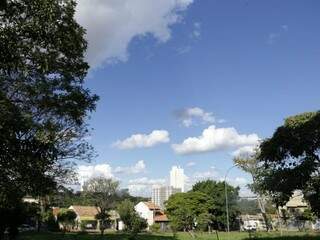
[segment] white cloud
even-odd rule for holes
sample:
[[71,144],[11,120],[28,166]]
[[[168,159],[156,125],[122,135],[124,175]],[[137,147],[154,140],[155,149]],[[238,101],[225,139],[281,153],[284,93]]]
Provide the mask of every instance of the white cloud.
[[148,134],[135,134],[126,139],[122,140],[118,140],[112,145],[117,148],[122,149],[145,148],[154,146],[161,143],[166,143],[170,141],[168,131],[164,130],[155,130]]
[[187,167],[191,167],[196,165],[196,163],[191,161],[192,162],[188,162],[186,165]]
[[142,178],[133,179],[129,180],[128,185],[129,193],[135,196],[150,196],[151,192],[152,186],[165,184],[166,180],[161,178],[157,179],[150,179],[146,177],[142,177]]
[[186,139],[180,144],[173,144],[172,147],[174,151],[178,154],[186,154],[206,152],[222,150],[235,148],[243,146],[251,145],[255,145],[259,140],[258,134],[251,134],[247,135],[238,133],[235,128],[216,128],[213,124],[203,131],[201,136],[197,137],[190,137]]
[[232,152],[232,155],[236,157],[243,156],[248,156],[252,155],[255,151],[257,145],[250,145],[246,146],[243,146]]
[[98,164],[96,165],[88,165],[90,166],[82,165],[78,166],[78,178],[80,185],[83,185],[83,183],[93,177],[103,176],[104,177],[109,178],[113,178],[112,169],[110,165],[108,164]]
[[206,112],[202,109],[198,107],[194,107],[192,108],[187,108],[176,112],[176,114],[178,118],[185,127],[189,127],[193,125],[195,125],[199,123],[205,124],[206,123],[214,123],[215,121],[215,119],[212,112]]
[[76,18],[79,23],[87,29],[88,48],[87,59],[92,67],[98,67],[106,63],[121,61],[126,61],[128,58],[128,47],[133,38],[141,36],[151,35],[160,42],[165,42],[169,40],[171,36],[171,31],[170,27],[174,24],[180,22],[182,17],[181,13],[186,10],[189,5],[192,4],[193,0],[138,0],[134,1],[130,0],[77,0],[78,4],[76,10]]
[[[249,184],[252,182],[246,178],[242,177],[236,177],[234,178],[227,178],[227,183],[235,187],[239,187],[240,188],[239,193],[240,197],[252,197],[256,195],[249,189],[248,184]],[[220,181],[224,181],[223,177],[222,179],[221,177]]]
[[267,44],[272,45],[278,41],[284,34],[288,32],[289,28],[288,25],[282,25],[280,30],[276,32],[273,32],[269,34],[267,40]]
[[201,24],[200,22],[196,22],[193,24],[193,28],[194,28],[192,33],[192,37],[197,39],[200,38],[201,32]]
[[145,172],[146,168],[146,166],[143,160],[139,160],[135,165],[127,167],[116,167],[114,171],[112,171],[116,174],[136,174]]

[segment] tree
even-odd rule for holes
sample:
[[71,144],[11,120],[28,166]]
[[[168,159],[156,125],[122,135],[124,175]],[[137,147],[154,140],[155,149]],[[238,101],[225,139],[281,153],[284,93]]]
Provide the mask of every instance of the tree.
[[58,214],[57,219],[59,223],[63,225],[63,230],[66,231],[70,231],[71,229],[75,224],[75,220],[77,216],[75,212],[71,210],[67,209],[61,209],[59,213]]
[[130,239],[136,239],[137,234],[148,227],[147,220],[142,218],[137,214],[135,214],[132,219],[132,226],[131,235]]
[[125,229],[131,231],[132,229],[132,220],[136,214],[134,207],[134,205],[131,201],[126,199],[127,200],[125,200],[118,204],[117,209],[118,215],[119,213],[120,218],[123,222],[125,226]]
[[[192,191],[196,191],[204,193],[212,199],[213,205],[212,213],[214,217],[212,220],[212,224],[215,229],[221,229],[226,227],[226,216],[225,193],[225,182],[218,182],[211,180],[206,180],[197,183],[193,186]],[[239,187],[235,188],[228,184],[227,183],[228,200],[229,212],[231,227],[235,228],[237,223],[238,223],[236,219],[239,214],[239,210],[238,209],[237,204],[239,197]]]
[[303,212],[299,211],[295,212],[294,215],[295,218],[298,223],[299,230],[305,230],[305,225],[307,221],[314,222],[316,219],[313,213],[310,209],[306,208]]
[[117,209],[119,215],[125,226],[125,230],[130,232],[133,236],[133,237],[138,233],[147,228],[147,224],[146,220],[141,218],[135,210],[134,207],[134,203],[129,200],[130,199],[125,199],[120,203],[118,204]]
[[115,203],[118,196],[117,195],[119,186],[119,182],[108,178],[100,177],[96,177],[88,180],[83,186],[83,190],[86,196],[93,199],[94,204],[98,211],[98,213],[96,217],[99,221],[100,230],[102,236],[104,232],[110,222],[109,217],[109,211],[115,207]]
[[[1,5],[0,24],[0,167],[0,208],[4,210],[15,208],[15,202],[19,202],[25,194],[40,196],[47,194],[59,184],[64,182],[72,177],[73,161],[77,159],[89,159],[93,157],[94,153],[91,146],[86,142],[84,137],[88,134],[88,128],[85,121],[94,109],[98,97],[84,87],[84,79],[87,73],[88,65],[83,59],[87,44],[84,38],[85,30],[74,20],[75,7],[76,3],[72,0],[48,1],[37,0],[33,1],[25,0],[17,1],[6,1],[6,4]],[[0,226],[1,232],[4,227]]]
[[257,198],[258,204],[259,207],[265,223],[267,231],[272,228],[272,225],[271,225],[268,217],[266,211],[266,206],[267,200],[265,195],[265,191],[264,191],[259,188],[259,184],[257,184],[257,178],[259,171],[259,163],[258,159],[259,151],[258,149],[254,149],[256,150],[251,154],[242,154],[238,156],[236,156],[233,160],[236,165],[241,169],[251,175],[253,182],[254,183],[249,185],[250,189],[257,194]]
[[[215,206],[213,200],[206,194],[201,192],[195,191],[191,191],[186,193],[178,193],[171,195],[166,203],[166,212],[169,218],[171,227],[175,230],[182,230],[187,231],[191,233],[195,229],[200,219],[202,228],[204,223],[207,227],[210,223],[214,206]],[[207,222],[203,222],[204,215],[211,215],[207,218]]]
[[289,200],[292,195],[293,191],[298,189],[303,191],[305,199],[309,202],[312,211],[319,217],[320,215],[320,205],[319,201],[320,195],[320,159],[319,155],[320,147],[320,111],[305,113],[287,118],[282,126],[278,127],[272,137],[264,140],[260,146],[260,152],[258,159],[261,166],[257,175],[257,181],[259,188],[268,193],[273,199],[277,206],[283,206]]
[[261,212],[257,202],[256,200],[242,199],[240,199],[237,204],[238,206],[239,211],[240,209],[241,214],[246,214],[253,215],[257,214]]

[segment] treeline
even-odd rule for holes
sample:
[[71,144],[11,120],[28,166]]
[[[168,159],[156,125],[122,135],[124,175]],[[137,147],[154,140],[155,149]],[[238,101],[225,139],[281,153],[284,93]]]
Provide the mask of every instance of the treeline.
[[[55,207],[67,208],[71,206],[72,205],[91,206],[95,206],[95,200],[94,196],[86,194],[84,191],[75,191],[71,188],[68,188],[64,186],[59,186],[57,190],[53,191],[49,196],[48,194],[48,200],[50,204],[50,206]],[[129,200],[133,203],[136,204],[141,201],[148,201],[149,199],[144,197],[134,196],[130,195],[128,189],[120,189],[118,193],[118,197],[117,201],[120,202],[124,200]]]

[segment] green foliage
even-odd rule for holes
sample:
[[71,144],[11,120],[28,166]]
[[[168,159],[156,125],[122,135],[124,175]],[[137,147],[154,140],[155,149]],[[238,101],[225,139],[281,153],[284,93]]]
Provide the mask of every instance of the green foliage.
[[138,233],[147,228],[147,224],[146,220],[141,218],[137,213],[134,208],[134,203],[127,199],[123,201],[117,206],[117,211],[121,219],[125,225],[125,230],[129,232],[133,235],[133,238]]
[[313,222],[317,219],[316,218],[313,213],[310,209],[306,209],[302,212],[300,212],[295,216],[297,220],[305,221],[309,221]]
[[[225,182],[218,182],[211,180],[202,181],[197,183],[193,186],[192,191],[198,191],[207,194],[213,202],[213,208],[210,213],[214,216],[212,219],[212,226],[216,229],[220,229],[226,227],[226,214],[225,191]],[[239,196],[239,187],[235,188],[228,184],[227,185],[228,201],[229,211],[229,215],[231,228],[235,228],[238,222],[236,218],[239,214],[238,204]]]
[[56,220],[54,215],[53,215],[52,211],[47,211],[46,214],[46,216],[44,220],[45,220],[44,222],[46,223],[48,230],[54,232],[58,232],[60,230],[59,227],[58,221]]
[[243,214],[247,214],[252,215],[260,213],[260,210],[258,205],[257,200],[240,199],[237,203],[238,208],[242,215]]
[[75,212],[71,210],[67,209],[61,209],[58,214],[57,219],[59,223],[63,225],[64,229],[64,231],[68,230],[69,232],[71,229],[75,224],[75,220],[77,216]]
[[[59,186],[56,190],[49,194],[49,202],[51,206],[57,206],[62,208],[66,208],[72,205],[90,206],[94,206],[95,205],[95,201],[94,192],[89,195],[82,191],[79,191],[75,192],[71,189],[61,186]],[[136,204],[141,201],[148,201],[148,199],[147,198],[131,196],[128,191],[127,189],[122,189],[117,192],[117,202],[120,202],[126,199],[130,200],[131,201],[135,204]]]
[[320,204],[318,200],[320,196],[320,176],[318,170],[320,166],[319,149],[320,151],[320,112],[313,112],[302,114],[287,118],[283,126],[278,127],[272,137],[263,141],[260,147],[262,152],[257,156],[260,163],[260,167],[257,176],[257,181],[259,188],[271,195],[275,203],[280,206],[284,205],[290,198],[294,190],[299,189],[303,191],[305,199],[309,201],[312,211],[318,216],[320,216]]
[[136,234],[144,230],[148,227],[147,220],[140,217],[136,214],[136,216],[135,214],[132,220],[132,228],[131,232],[134,234]]
[[[84,85],[84,79],[87,73],[88,65],[84,60],[84,55],[87,45],[84,35],[85,31],[75,20],[74,16],[76,2],[71,0],[51,1],[33,0],[35,1],[23,0],[19,1],[7,1],[7,4],[1,6],[3,10],[0,15],[0,163],[0,211],[16,211],[21,210],[16,205],[24,195],[28,194],[42,196],[56,188],[57,184],[72,179],[72,161],[78,159],[91,159],[94,153],[91,146],[86,142],[84,137],[88,135],[88,128],[85,121],[94,109],[98,97],[92,94]],[[0,226],[1,235],[5,226]]]
[[4,208],[0,208],[0,237],[6,228],[7,230],[8,228],[10,239],[14,239],[18,232],[17,226],[21,225],[25,219],[25,207],[23,203],[24,202],[18,200],[19,201],[14,202],[15,205],[9,208],[10,207]]
[[[210,218],[214,216],[210,214],[212,214],[215,207],[213,200],[206,194],[201,192],[195,191],[185,193],[178,193],[171,196],[166,203],[166,212],[170,220],[170,225],[173,230],[180,230],[191,231],[196,227],[199,218],[203,219],[203,214],[207,214],[210,215]],[[209,219],[206,223],[202,222],[202,224],[206,224],[206,225],[210,224]]]
[[131,227],[132,221],[132,219],[135,217],[136,213],[134,208],[134,204],[129,200],[125,200],[120,203],[119,203],[117,207],[117,211],[120,217],[124,224],[126,229],[130,231],[132,230],[132,225]]
[[150,230],[154,233],[158,233],[159,232],[161,227],[159,223],[155,223],[150,226]]

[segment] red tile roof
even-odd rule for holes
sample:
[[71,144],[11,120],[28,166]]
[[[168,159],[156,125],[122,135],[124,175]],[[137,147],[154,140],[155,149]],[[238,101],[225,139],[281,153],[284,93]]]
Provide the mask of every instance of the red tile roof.
[[98,211],[96,207],[90,206],[81,206],[73,205],[71,206],[74,211],[81,217],[85,216],[90,217],[88,216],[92,217],[95,217],[97,215]]
[[161,214],[156,214],[155,218],[154,216],[154,221],[157,222],[168,222],[169,221],[167,215],[161,212],[159,213]]
[[152,210],[160,210],[160,207],[155,204],[151,202],[144,202],[144,204],[146,204],[149,209]]

